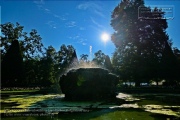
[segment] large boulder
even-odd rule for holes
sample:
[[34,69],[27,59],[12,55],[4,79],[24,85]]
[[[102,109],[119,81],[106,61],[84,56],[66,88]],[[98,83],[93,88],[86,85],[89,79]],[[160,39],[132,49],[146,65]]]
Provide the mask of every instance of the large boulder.
[[112,98],[116,96],[116,86],[118,83],[119,78],[115,75],[109,72],[108,70],[100,68],[81,68],[77,69],[73,69],[69,71],[66,75],[62,75],[60,78],[60,85],[62,92],[63,93],[65,94],[65,98],[69,100],[95,100]]

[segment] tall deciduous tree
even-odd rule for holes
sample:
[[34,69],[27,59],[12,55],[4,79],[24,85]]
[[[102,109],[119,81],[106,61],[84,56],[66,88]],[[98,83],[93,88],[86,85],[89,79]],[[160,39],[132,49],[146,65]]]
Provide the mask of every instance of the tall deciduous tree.
[[77,61],[78,61],[76,53],[74,47],[71,45],[65,46],[67,45],[62,44],[64,45],[61,45],[60,49],[57,53],[57,58],[56,56],[57,60],[58,63],[57,63],[59,67],[60,74],[63,74],[70,66],[74,60]]
[[42,41],[41,42],[42,38],[38,34],[37,30],[33,29],[32,29],[30,33],[29,34],[28,36],[26,32],[23,33],[23,35],[24,39],[20,42],[21,44],[21,48],[23,52],[24,58],[27,59],[34,58],[38,56],[38,55],[42,55],[43,53],[43,49],[44,49]]
[[19,23],[16,23],[16,27],[13,26],[15,25],[11,23],[7,23],[5,24],[1,24],[0,26],[2,34],[1,39],[1,57],[3,60],[5,53],[6,55],[7,51],[14,40],[18,40],[19,37],[22,37],[22,33],[23,27],[22,25],[21,27]]
[[[137,86],[141,85],[140,84],[141,80],[154,80],[158,81],[158,80],[166,77],[162,75],[160,71],[162,67],[161,63],[163,59],[164,53],[170,45],[169,42],[169,38],[166,32],[167,24],[166,19],[162,19],[165,13],[160,10],[161,9],[156,8],[152,9],[144,6],[144,0],[133,0],[135,1],[128,0],[124,0],[113,10],[112,16],[111,25],[115,31],[112,37],[112,41],[117,48],[114,54],[113,58],[113,62],[114,66],[118,66],[115,70],[121,72],[122,78],[131,80],[131,79],[135,81]],[[144,7],[149,12],[144,13],[142,18],[138,18],[139,7]],[[147,19],[147,17],[152,18],[154,19]],[[169,48],[168,51],[172,51]]]
[[100,66],[104,66],[105,58],[105,54],[100,50],[95,53],[94,54],[94,59],[92,61],[96,63],[96,64]]
[[41,83],[42,85],[47,86],[51,85],[57,81],[56,74],[58,71],[58,70],[55,65],[57,64],[55,63],[57,63],[55,59],[56,55],[56,51],[52,46],[48,46],[47,50],[46,48],[45,56],[41,59],[40,64],[40,68],[41,74],[40,72],[41,78],[40,76],[41,80]]

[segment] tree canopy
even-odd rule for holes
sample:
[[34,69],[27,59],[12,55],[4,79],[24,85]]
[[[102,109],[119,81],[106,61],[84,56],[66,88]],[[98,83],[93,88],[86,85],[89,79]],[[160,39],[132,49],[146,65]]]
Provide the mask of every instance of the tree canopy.
[[76,52],[73,46],[71,45],[66,46],[65,44],[61,45],[59,51],[56,51],[54,47],[50,45],[46,48],[43,46],[42,39],[38,33],[35,29],[32,29],[30,33],[28,34],[29,33],[23,31],[24,27],[22,26],[18,23],[14,24],[9,22],[10,23],[1,24],[0,26],[2,31],[1,40],[1,55],[2,75],[3,79],[2,80],[2,84],[3,86],[12,85],[17,86],[21,85],[28,86],[49,86],[55,83],[59,80],[60,75],[64,72],[71,66],[78,62]]
[[[124,0],[113,10],[112,16],[111,25],[115,31],[111,38],[116,47],[116,51],[114,52],[113,59],[113,65],[118,73],[121,74],[122,78],[127,80],[131,80],[135,81],[138,87],[141,81],[153,80],[157,81],[160,79],[167,79],[168,77],[172,77],[172,74],[168,74],[165,72],[172,73],[169,67],[176,68],[175,64],[172,64],[175,59],[171,46],[168,34],[166,32],[167,27],[168,27],[166,19],[163,19],[164,14],[161,9],[155,8],[146,7],[143,0],[136,0],[134,1]],[[148,12],[143,14],[144,17],[138,18],[138,7],[142,7],[147,8]],[[166,56],[170,55],[168,63],[163,62],[168,57]],[[153,19],[147,19],[147,17],[151,18]]]
[[17,23],[14,25],[13,23],[7,22],[9,23],[1,24],[0,27],[2,31],[1,42],[1,60],[3,59],[5,54],[14,40],[18,40],[19,42],[23,57],[23,59],[29,59],[35,57],[39,56],[38,55],[43,53],[43,49],[44,49],[41,39],[42,41],[42,39],[35,29],[32,29],[30,33],[28,35],[28,33],[23,31],[24,27]]

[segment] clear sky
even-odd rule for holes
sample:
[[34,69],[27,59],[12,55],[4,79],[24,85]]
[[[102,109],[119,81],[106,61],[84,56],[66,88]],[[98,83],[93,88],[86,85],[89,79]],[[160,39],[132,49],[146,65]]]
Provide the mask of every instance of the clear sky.
[[[28,32],[32,29],[36,29],[41,36],[42,37],[42,41],[45,47],[52,45],[56,50],[60,50],[59,49],[62,44],[73,45],[76,50],[78,58],[82,54],[86,54],[90,55],[90,46],[92,46],[92,54],[100,50],[111,57],[115,49],[115,47],[111,40],[105,42],[101,39],[101,35],[105,32],[111,35],[114,31],[110,25],[111,14],[114,9],[120,2],[120,0],[116,0],[112,1],[105,0],[99,1],[95,0],[91,1],[87,0],[76,0],[67,1],[59,0],[38,0],[34,1],[28,0],[21,0],[17,1],[9,0],[0,0],[1,11],[1,23],[3,24],[9,22],[15,23],[18,22],[24,27],[24,31]],[[174,11],[174,20],[168,20],[169,27],[167,31],[170,37],[173,41],[173,46],[180,48],[180,36],[179,38],[180,30],[179,31],[180,25],[179,23],[180,19],[180,0],[145,0],[145,5],[173,5],[175,10]]]

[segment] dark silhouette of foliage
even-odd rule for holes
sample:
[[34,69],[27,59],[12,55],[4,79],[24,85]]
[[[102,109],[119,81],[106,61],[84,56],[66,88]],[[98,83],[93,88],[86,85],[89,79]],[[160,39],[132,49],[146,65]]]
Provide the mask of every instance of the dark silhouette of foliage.
[[[5,56],[10,48],[10,46],[13,42],[18,40],[18,44],[20,48],[23,62],[24,66],[24,70],[22,71],[19,70],[18,76],[19,75],[20,75],[19,77],[24,74],[25,75],[23,81],[21,81],[24,86],[32,86],[34,83],[34,85],[40,82],[40,72],[39,63],[40,59],[43,54],[43,45],[41,41],[42,38],[40,36],[35,29],[34,30],[33,28],[29,34],[28,33],[23,31],[24,27],[17,23],[14,25],[13,23],[7,22],[9,23],[1,24],[0,26],[2,31],[1,40],[1,60],[3,61],[7,61]],[[9,72],[5,70],[1,70],[4,74],[8,74]],[[14,84],[10,85],[13,86],[17,86]],[[13,59],[12,62],[13,64]],[[15,74],[17,75],[16,72]],[[18,47],[17,49],[19,49]],[[11,61],[10,59],[9,61]]]
[[27,32],[23,32],[23,28],[25,28],[18,23],[17,22],[15,26],[13,23],[7,22],[9,23],[1,24],[0,27],[2,31],[1,42],[1,60],[3,59],[5,54],[14,40],[19,40],[19,42],[23,57],[23,59],[30,59],[38,56],[38,55],[43,53],[43,45],[41,41],[42,38],[40,36],[35,29],[32,29],[28,36],[28,34]]
[[55,59],[56,55],[56,51],[52,46],[48,46],[48,48],[46,50],[45,55],[40,61],[40,66],[41,70],[40,68],[41,72],[40,74],[41,76],[41,81],[42,81],[41,85],[48,86],[49,86],[56,82],[57,80],[56,73],[57,75],[58,70],[59,69],[55,68],[56,63],[57,63]]
[[88,55],[87,54],[84,54],[80,55],[80,62],[88,62]]
[[105,54],[100,50],[95,53],[94,54],[94,59],[92,61],[96,63],[96,64],[100,66],[104,66],[105,58]]
[[59,74],[63,74],[68,69],[71,67],[72,67],[72,65],[77,63],[78,60],[77,57],[74,47],[71,45],[65,46],[67,45],[62,44],[64,45],[61,45],[60,49],[57,53],[57,55],[56,59],[59,70]]
[[36,55],[43,54],[43,50],[44,48],[41,40],[43,39],[39,36],[41,35],[38,35],[37,30],[34,29],[33,28],[29,34],[29,36],[27,36],[27,33],[24,33],[23,38],[24,36],[24,40],[21,41],[21,46],[24,54],[23,54],[25,59],[28,59],[33,58],[38,56]]
[[19,37],[22,37],[22,33],[23,27],[22,25],[21,27],[19,23],[16,23],[16,27],[13,26],[15,25],[11,23],[7,23],[5,24],[1,24],[0,26],[2,34],[1,39],[1,59],[3,59],[5,54],[7,53],[7,51],[14,40],[18,40]]
[[111,71],[112,70],[112,66],[110,58],[107,54],[105,57],[104,67],[109,70]]
[[1,83],[2,81],[2,86],[9,86],[7,87],[16,86],[21,86],[23,85],[24,75],[23,63],[22,52],[21,53],[19,42],[17,40],[13,40],[12,43],[7,51],[7,52],[4,56],[4,58],[2,62],[1,61],[2,69],[1,67],[2,73],[2,79]]
[[72,68],[70,67],[75,67],[79,64],[77,56],[75,49],[72,55],[69,67]]
[[[147,82],[151,80],[157,81],[168,78],[164,73],[168,71],[175,66],[172,64],[174,60],[173,54],[170,55],[169,63],[165,58],[166,54],[172,53],[172,49],[170,45],[170,41],[168,36],[166,32],[167,27],[168,27],[166,19],[162,19],[165,13],[161,10],[157,8],[152,9],[152,11],[150,7],[145,7],[143,0],[136,0],[134,1],[124,0],[113,10],[112,16],[111,25],[115,31],[112,37],[112,41],[115,45],[117,49],[114,53],[113,58],[113,62],[115,69],[115,71],[121,74],[121,78],[125,80],[134,81],[136,82],[136,86],[140,86],[140,82]],[[143,17],[138,19],[138,9],[140,6],[150,10],[148,13],[143,13]],[[168,74],[169,77],[173,77],[175,75]],[[161,70],[163,69],[167,69],[163,72]],[[148,17],[153,19],[145,19]],[[157,12],[159,14],[153,14]],[[162,62],[165,60],[167,62]],[[162,67],[167,66],[169,67]]]
[[26,60],[24,61],[24,65],[25,77],[26,75],[24,82],[25,86],[30,87],[35,87],[40,85],[41,81],[41,76],[40,71],[41,73],[41,67],[40,58],[38,59],[32,59]]
[[167,83],[168,81],[169,85],[174,85],[174,86],[178,84],[179,84],[177,80],[178,80],[178,76],[180,75],[180,71],[177,69],[179,69],[178,60],[176,56],[173,52],[172,48],[170,47],[168,43],[166,43],[165,48],[162,55],[161,66],[160,65],[161,69],[161,74],[162,78],[166,80]]

